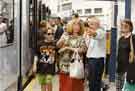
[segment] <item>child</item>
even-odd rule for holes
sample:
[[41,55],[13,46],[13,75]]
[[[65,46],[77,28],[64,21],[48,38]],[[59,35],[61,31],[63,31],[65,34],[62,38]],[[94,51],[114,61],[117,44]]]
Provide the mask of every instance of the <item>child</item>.
[[40,48],[40,55],[38,63],[37,61],[37,66],[38,78],[39,82],[41,85],[41,90],[44,91],[52,91],[52,82],[53,76],[55,72],[55,43],[53,29],[49,28],[49,30],[48,28],[46,34],[44,34],[44,36],[45,38],[43,43],[41,47]]

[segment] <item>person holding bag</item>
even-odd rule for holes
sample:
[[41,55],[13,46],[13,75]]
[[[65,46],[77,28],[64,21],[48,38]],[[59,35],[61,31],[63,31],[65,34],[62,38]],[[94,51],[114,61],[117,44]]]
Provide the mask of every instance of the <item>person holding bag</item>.
[[79,62],[74,60],[77,60],[75,59],[74,59],[73,54],[76,52],[78,52],[79,58],[78,56],[79,60],[82,60],[83,58],[83,53],[85,53],[87,48],[86,49],[86,45],[84,39],[82,35],[83,35],[84,30],[83,26],[84,28],[83,22],[79,21],[81,20],[75,19],[73,20],[68,23],[66,32],[68,33],[67,35],[63,35],[57,43],[57,46],[61,49],[59,50],[60,56],[59,55],[60,71],[60,77],[59,84],[60,82],[60,87],[59,91],[84,91],[84,83],[83,85],[84,81],[83,78],[77,78],[76,77],[76,76],[78,77],[78,75],[74,75],[74,77],[72,77],[73,75],[71,71],[72,70],[75,70],[73,69],[72,69],[71,64],[72,66],[74,62]]
[[[130,79],[129,74],[129,73],[133,72],[134,73],[130,74],[130,76],[133,76],[135,73],[134,71],[135,67],[133,60],[133,54],[134,54],[133,50],[133,46],[135,46],[135,37],[132,33],[133,29],[133,25],[131,21],[127,19],[123,19],[125,20],[122,20],[121,25],[121,36],[119,40],[118,47],[117,65],[117,71],[116,86],[116,91],[122,91],[123,85],[124,85],[125,77],[127,80]],[[126,81],[125,85],[126,84],[127,86],[128,81]],[[129,68],[132,67],[132,69]],[[135,90],[130,90],[133,91]],[[134,66],[132,66],[133,64]],[[126,74],[127,72],[127,76]],[[130,91],[129,89],[128,91]],[[135,76],[134,77],[135,79]]]
[[83,79],[84,77],[84,65],[82,60],[79,55],[77,48],[74,52],[72,60],[70,64],[69,73],[70,77],[72,78]]
[[126,77],[125,82],[123,88],[124,91],[135,91],[135,70],[134,72],[135,66],[135,48],[134,50],[135,46],[135,35],[131,34],[130,39],[130,46],[129,59],[126,72]]

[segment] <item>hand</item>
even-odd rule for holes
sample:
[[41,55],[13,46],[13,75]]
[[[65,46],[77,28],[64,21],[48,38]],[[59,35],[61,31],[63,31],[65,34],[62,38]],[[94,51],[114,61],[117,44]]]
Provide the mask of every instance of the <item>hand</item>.
[[32,72],[35,73],[36,73],[37,69],[37,67],[34,63],[33,65]]
[[64,52],[66,50],[65,46],[64,48],[59,48],[61,49],[57,52],[59,53]]
[[61,39],[57,42],[57,47],[59,48],[63,47],[64,43],[64,41],[65,40]]
[[96,31],[92,29],[89,28],[87,32],[87,35],[91,36],[95,36],[96,35]]
[[37,65],[38,57],[36,56],[34,56],[34,61],[32,69],[33,73],[36,73],[37,69]]

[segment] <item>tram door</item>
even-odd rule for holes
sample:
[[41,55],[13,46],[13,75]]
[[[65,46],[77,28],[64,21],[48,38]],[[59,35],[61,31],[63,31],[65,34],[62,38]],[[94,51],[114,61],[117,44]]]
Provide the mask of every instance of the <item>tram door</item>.
[[15,0],[0,0],[0,91],[10,91],[7,89],[11,89],[11,85],[15,90],[16,88],[17,71],[18,68],[17,53],[17,40],[16,35],[17,37],[16,32],[17,32],[15,28]]
[[37,39],[38,23],[38,10],[37,12],[38,6],[38,0],[19,0],[18,5],[19,8],[17,10],[19,14],[18,13],[19,17],[18,15],[17,21],[19,25],[18,30],[21,30],[17,32],[18,42],[18,53],[21,55],[18,55],[18,74],[17,87],[17,91],[25,91],[25,90],[32,80],[33,78],[33,74],[31,72],[33,61],[34,55],[36,54],[37,48]]

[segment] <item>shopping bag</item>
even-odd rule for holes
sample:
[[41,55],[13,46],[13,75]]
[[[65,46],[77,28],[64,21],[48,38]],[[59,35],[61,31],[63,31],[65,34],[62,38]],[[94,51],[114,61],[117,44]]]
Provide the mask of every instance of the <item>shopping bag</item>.
[[69,70],[69,74],[71,78],[82,79],[84,78],[84,66],[83,62],[80,57],[78,51],[75,51],[73,54],[72,62],[70,64]]
[[135,91],[135,84],[131,84],[126,81],[125,81],[122,91]]

